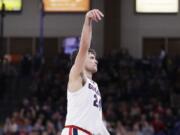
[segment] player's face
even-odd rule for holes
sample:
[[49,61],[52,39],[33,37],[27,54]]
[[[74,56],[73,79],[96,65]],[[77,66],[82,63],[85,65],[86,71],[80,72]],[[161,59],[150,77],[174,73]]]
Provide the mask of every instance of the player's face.
[[85,65],[86,70],[91,71],[89,72],[93,73],[97,72],[97,65],[98,63],[94,54],[90,53],[88,53],[88,54]]

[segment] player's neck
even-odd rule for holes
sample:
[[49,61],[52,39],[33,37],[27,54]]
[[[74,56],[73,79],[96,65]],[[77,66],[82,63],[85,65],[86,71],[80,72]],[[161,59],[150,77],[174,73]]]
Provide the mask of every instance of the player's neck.
[[85,75],[88,79],[92,80],[92,73],[87,71],[84,71]]

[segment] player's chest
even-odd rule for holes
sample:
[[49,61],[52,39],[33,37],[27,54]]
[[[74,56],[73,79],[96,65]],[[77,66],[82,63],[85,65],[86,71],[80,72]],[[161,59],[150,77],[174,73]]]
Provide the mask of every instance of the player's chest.
[[101,100],[101,95],[98,87],[96,87],[98,86],[92,83],[89,83],[88,86],[89,94],[92,105],[93,106],[97,108],[101,109],[102,106],[101,103],[102,105]]

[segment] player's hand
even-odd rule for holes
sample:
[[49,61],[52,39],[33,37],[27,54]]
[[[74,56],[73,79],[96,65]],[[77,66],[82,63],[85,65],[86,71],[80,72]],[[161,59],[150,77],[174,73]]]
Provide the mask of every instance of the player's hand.
[[94,21],[99,22],[104,16],[104,15],[101,11],[97,9],[95,9],[88,11],[86,14],[86,18]]

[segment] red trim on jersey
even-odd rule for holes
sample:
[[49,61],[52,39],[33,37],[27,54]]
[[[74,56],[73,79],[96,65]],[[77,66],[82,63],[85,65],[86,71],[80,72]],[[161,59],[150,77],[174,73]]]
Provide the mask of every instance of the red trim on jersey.
[[72,129],[74,128],[82,131],[86,133],[88,134],[86,135],[92,135],[92,133],[88,131],[87,130],[77,126],[73,125],[66,125],[65,128],[69,128],[70,130],[69,131],[69,135],[72,135]]
[[72,135],[72,129],[74,128],[70,127],[69,131],[69,135]]

